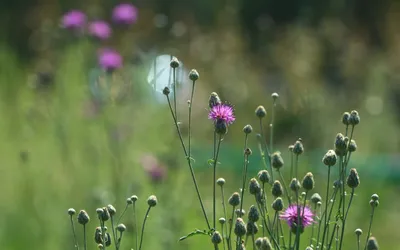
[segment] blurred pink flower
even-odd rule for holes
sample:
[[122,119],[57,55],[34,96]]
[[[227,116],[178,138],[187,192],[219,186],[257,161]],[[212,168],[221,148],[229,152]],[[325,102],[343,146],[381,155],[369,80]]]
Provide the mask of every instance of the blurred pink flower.
[[158,160],[154,155],[150,154],[146,154],[141,158],[140,163],[145,171],[148,175],[152,181],[157,182],[161,181],[166,178],[167,173],[166,171],[166,167],[158,161]]
[[62,27],[68,29],[79,30],[83,29],[86,23],[86,16],[82,11],[76,10],[72,10],[64,14],[64,15],[62,19]]
[[136,22],[138,16],[138,12],[137,8],[133,5],[129,3],[124,3],[117,5],[113,10],[112,19],[113,17],[114,22],[122,24],[132,24]]
[[122,67],[122,57],[119,53],[112,49],[107,48],[100,51],[99,58],[98,57],[100,67],[105,70],[108,71],[112,71]]
[[94,21],[90,23],[88,27],[88,33],[94,37],[100,39],[100,40],[104,40],[108,39],[111,35],[111,29],[108,23],[104,21]]

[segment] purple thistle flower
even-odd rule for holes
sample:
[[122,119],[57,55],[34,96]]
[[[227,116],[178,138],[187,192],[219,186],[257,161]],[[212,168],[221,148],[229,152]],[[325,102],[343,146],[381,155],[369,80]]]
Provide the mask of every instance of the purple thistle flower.
[[[288,224],[291,228],[296,225],[298,221],[297,212],[298,206],[296,205],[290,205],[285,211],[284,213],[280,215],[280,219],[285,220],[286,220]],[[300,221],[302,225],[302,227],[306,227],[310,225],[314,222],[313,217],[314,215],[309,207],[307,206],[304,207],[300,205]]]
[[214,106],[213,106],[209,112],[208,118],[216,122],[219,120],[221,120],[225,122],[228,125],[232,124],[235,121],[234,110],[232,105],[226,104],[221,103]]
[[88,33],[94,37],[95,37],[101,40],[105,40],[109,38],[111,34],[111,29],[108,23],[104,21],[94,21],[90,23],[88,27]]
[[107,71],[112,71],[122,67],[122,57],[119,53],[112,49],[105,49],[101,51],[99,57],[99,63],[100,67]]
[[167,175],[166,167],[159,162],[159,161],[154,155],[150,154],[145,154],[141,159],[141,164],[143,168],[149,177],[153,182],[157,183],[165,179]]
[[112,19],[113,17],[114,22],[122,24],[131,24],[137,22],[138,12],[137,8],[133,5],[128,3],[124,3],[117,5],[113,10]]
[[62,19],[62,27],[67,29],[71,29],[78,30],[83,29],[86,23],[86,16],[82,11],[76,10],[72,10],[64,14],[64,15]]

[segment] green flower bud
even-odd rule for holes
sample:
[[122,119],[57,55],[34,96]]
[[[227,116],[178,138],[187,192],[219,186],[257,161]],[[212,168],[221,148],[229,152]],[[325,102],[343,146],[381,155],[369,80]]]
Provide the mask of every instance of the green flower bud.
[[217,178],[217,182],[216,180],[217,185],[222,186],[225,184],[225,179],[223,178],[219,178],[218,180]]
[[115,207],[110,204],[107,206],[108,213],[109,211],[110,216],[114,216],[116,214],[116,210]]
[[294,192],[298,191],[301,187],[300,182],[295,178],[293,178],[289,186],[292,191]]
[[261,119],[262,118],[264,118],[265,117],[267,113],[265,108],[262,106],[258,106],[255,111],[256,116]]
[[258,230],[258,227],[256,223],[249,221],[248,220],[246,227],[247,235],[249,235],[249,236],[257,234]]
[[275,93],[275,92],[271,94],[271,98],[272,97],[275,102],[279,97],[278,93]]
[[379,200],[379,196],[377,194],[373,194],[371,197],[371,199],[375,201]]
[[278,170],[279,169],[284,165],[284,162],[280,152],[276,152],[271,155],[271,159],[272,167]]
[[192,69],[189,74],[189,79],[193,81],[195,81],[199,79],[199,74],[196,69]]
[[252,205],[249,210],[248,215],[248,220],[252,222],[257,222],[259,219],[259,213],[255,205]]
[[241,200],[240,195],[238,192],[236,192],[232,194],[228,200],[228,202],[231,206],[235,206],[234,207],[239,205]]
[[377,241],[375,237],[370,237],[367,242],[366,250],[378,250],[379,248]]
[[355,234],[358,236],[362,235],[363,231],[359,228],[358,227],[355,231]]
[[357,149],[357,145],[355,141],[356,140],[351,140],[348,146],[348,151],[351,152],[355,152]]
[[302,187],[306,190],[309,191],[313,189],[314,187],[315,182],[314,181],[313,174],[310,172],[308,172],[303,179],[302,183]]
[[167,87],[166,86],[163,90],[163,94],[167,96],[170,94],[170,89]]
[[297,155],[299,155],[303,153],[304,151],[304,147],[302,143],[302,140],[300,139],[296,141],[293,148],[293,153]]
[[217,93],[213,92],[212,92],[209,98],[209,108],[211,108],[217,105],[221,104],[221,101]]
[[117,227],[117,231],[121,232],[121,233],[125,231],[126,231],[126,226],[123,224],[119,224]]
[[219,223],[222,225],[226,223],[226,219],[222,217],[220,218],[219,219]]
[[253,130],[253,129],[251,125],[246,125],[245,127],[244,125],[243,132],[246,134],[250,134]]
[[264,184],[265,183],[269,183],[270,179],[270,175],[268,171],[266,170],[263,170],[259,171],[257,176],[258,176],[259,181]]
[[222,238],[221,234],[217,231],[215,231],[212,235],[211,239],[212,243],[216,245],[221,243],[222,242]]
[[132,195],[130,198],[130,199],[134,204],[138,199],[138,197],[136,195]]
[[350,171],[349,176],[347,178],[347,185],[351,188],[357,188],[360,183],[359,176],[355,168],[352,168]]
[[250,180],[249,189],[250,194],[254,195],[260,192],[261,190],[260,186],[258,182],[255,178],[253,178]]
[[172,57],[170,64],[171,68],[178,68],[180,64],[179,60],[175,57]]
[[335,165],[337,160],[337,156],[334,150],[328,150],[328,151],[324,156],[322,160],[322,161],[326,166],[330,167]]
[[71,208],[69,209],[68,210],[68,214],[71,216],[75,215],[76,213],[75,209]]
[[310,199],[313,204],[317,204],[317,203],[322,201],[322,200],[321,196],[317,193],[314,193],[311,197]]
[[242,218],[237,218],[236,221],[234,229],[234,232],[236,236],[241,237],[245,235],[247,231],[245,222],[244,222]]
[[350,112],[349,123],[354,126],[360,123],[360,117],[357,111],[355,110],[354,110]]
[[346,154],[348,147],[348,138],[344,136],[340,133],[338,133],[335,140],[335,153],[339,156],[344,156]]
[[85,225],[86,224],[90,221],[90,218],[88,214],[85,210],[81,210],[78,214],[77,219],[79,224]]
[[283,188],[281,184],[277,179],[273,184],[272,187],[271,192],[272,190],[272,195],[275,197],[279,197],[283,195]]
[[347,126],[350,125],[350,113],[348,112],[344,112],[342,116],[342,123]]
[[151,195],[148,199],[147,202],[150,207],[155,207],[157,204],[157,197],[155,195]]
[[275,199],[272,204],[272,208],[275,209],[273,210],[279,212],[283,210],[284,205],[283,201],[281,197],[279,197]]
[[219,135],[225,135],[228,131],[228,127],[225,121],[226,120],[221,119],[217,119],[217,121],[216,121],[214,126],[215,130],[215,132]]

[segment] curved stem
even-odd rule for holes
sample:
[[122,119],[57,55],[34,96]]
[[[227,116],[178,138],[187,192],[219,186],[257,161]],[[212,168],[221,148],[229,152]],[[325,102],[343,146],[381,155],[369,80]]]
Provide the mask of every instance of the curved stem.
[[366,241],[364,249],[366,249],[366,248],[368,241],[368,240],[370,236],[372,224],[374,215],[375,206],[372,206],[372,209],[370,219],[369,227],[366,239]]
[[116,237],[115,233],[114,222],[113,216],[110,216],[112,230],[113,238],[116,250],[118,250],[118,246]]
[[186,158],[187,160],[192,179],[193,182],[195,187],[199,202],[206,222],[209,230],[211,229],[209,222],[203,203],[199,190],[197,182],[192,165],[191,160],[186,149],[181,132],[178,125],[177,120],[173,112],[173,111],[170,100],[168,95],[166,95],[168,103],[174,122],[180,141]]
[[117,221],[117,226],[124,215],[127,210],[127,209],[129,205],[128,202],[125,207],[125,208],[120,216]]
[[265,140],[266,140],[264,133],[263,123],[262,122],[262,118],[259,119],[260,129],[260,144],[262,148],[261,153],[264,165],[267,166],[266,164],[265,153],[266,152],[268,156],[269,168],[271,176],[271,180],[273,181],[274,179],[273,174],[272,163],[271,165],[270,151],[268,148],[268,146]]
[[325,212],[324,229],[322,237],[322,242],[321,249],[325,248],[324,247],[324,243],[326,230],[328,226],[327,220],[327,216],[328,200],[329,193],[330,181],[330,166],[328,166],[328,176],[327,185],[326,194],[325,209],[324,214]]
[[73,219],[71,214],[70,216],[71,227],[72,229],[73,235],[75,247],[77,250],[79,250],[79,246],[77,240],[75,229]]
[[138,250],[142,250],[141,249],[143,241],[144,232],[145,226],[149,212],[150,212],[151,206],[149,206],[146,212],[143,223],[141,231],[141,237],[139,246]]
[[177,108],[176,91],[176,87],[177,83],[176,78],[176,68],[173,68],[173,82],[174,80],[173,87],[174,103],[174,112],[177,122],[178,120]]
[[288,201],[288,205],[292,204],[291,203],[291,201],[289,193],[287,189],[287,186],[282,174],[280,170],[281,169],[277,169],[277,171],[281,179],[285,193],[287,197]]
[[191,128],[192,110],[192,106],[193,100],[195,89],[195,81],[193,81],[192,85],[192,89],[191,94],[189,106],[188,121],[188,153],[189,159],[191,156],[191,134],[192,130]]

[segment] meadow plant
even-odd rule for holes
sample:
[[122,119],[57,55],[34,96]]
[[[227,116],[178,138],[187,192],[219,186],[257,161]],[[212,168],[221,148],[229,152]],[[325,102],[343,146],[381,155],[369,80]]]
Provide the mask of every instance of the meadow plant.
[[[254,128],[249,123],[243,127],[242,170],[242,178],[237,190],[228,191],[233,194],[226,198],[226,179],[217,176],[221,150],[225,138],[231,136],[229,129],[237,119],[233,104],[221,100],[217,92],[212,92],[203,106],[208,108],[208,118],[213,129],[212,158],[206,161],[212,170],[212,210],[210,219],[203,201],[193,166],[195,162],[192,153],[192,132],[193,128],[192,111],[196,86],[200,76],[196,69],[191,70],[188,77],[192,84],[190,98],[188,102],[188,116],[184,118],[179,112],[177,96],[179,86],[178,71],[182,65],[176,57],[172,57],[170,63],[172,83],[165,87],[162,92],[166,99],[178,138],[186,161],[205,225],[205,229],[197,229],[180,238],[179,242],[198,235],[211,237],[208,242],[216,249],[235,250],[250,248],[259,250],[302,249],[344,249],[344,239],[348,215],[360,183],[360,179],[357,170],[349,165],[352,154],[356,152],[357,146],[354,136],[355,128],[360,124],[360,117],[357,111],[345,112],[341,118],[344,128],[343,133],[337,133],[333,145],[322,158],[321,167],[326,169],[326,181],[325,194],[313,192],[318,185],[312,172],[307,172],[303,175],[299,166],[302,156],[307,153],[302,138],[295,139],[293,145],[288,145],[289,159],[284,159],[276,144],[274,133],[275,119],[277,115],[276,108],[280,96],[276,93],[271,94],[272,107],[269,112],[261,105],[254,110],[258,123]],[[94,240],[100,249],[113,248],[122,250],[122,239],[129,227],[120,223],[129,208],[133,209],[133,223],[134,245],[132,249],[141,250],[144,245],[145,226],[151,209],[158,204],[156,196],[152,195],[147,200],[147,208],[139,234],[136,209],[138,197],[134,195],[126,199],[126,205],[122,213],[117,217],[117,210],[112,204],[96,209],[97,217],[95,224],[90,226],[94,231]],[[99,49],[98,64],[104,73],[109,90],[113,72],[123,66],[122,56],[113,48]],[[364,241],[361,237],[362,229],[356,229],[354,242],[352,249],[360,250],[364,243],[364,250],[378,249],[378,242],[371,234],[374,215],[379,203],[379,195],[373,194],[369,203],[371,207],[370,221]],[[87,212],[82,210],[78,213],[71,207],[68,212],[72,230],[74,246],[79,249],[79,238],[75,229],[75,219],[83,228],[83,249],[87,250],[87,226],[91,221]],[[131,4],[120,4],[113,9],[112,20],[117,24],[130,25],[137,21],[137,9]],[[86,15],[80,11],[70,11],[63,18],[63,28],[75,31],[82,31],[86,26]],[[89,34],[101,40],[109,39],[112,32],[110,26],[102,21],[93,21],[88,26]],[[253,153],[249,140],[252,136],[256,138],[258,150],[263,166],[254,177],[249,174],[249,166]],[[187,118],[187,135],[183,133],[181,126]],[[217,208],[218,200],[222,202],[221,208]],[[303,234],[307,230],[311,230],[311,234]],[[251,202],[250,208],[244,206]]]

